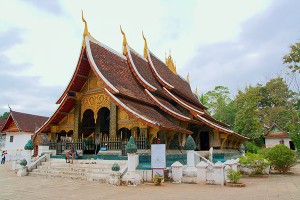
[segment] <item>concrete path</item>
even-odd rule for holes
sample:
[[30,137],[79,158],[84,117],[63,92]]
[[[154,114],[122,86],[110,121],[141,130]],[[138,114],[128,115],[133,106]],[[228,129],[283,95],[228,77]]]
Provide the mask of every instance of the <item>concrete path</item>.
[[36,177],[17,177],[14,171],[10,170],[11,162],[8,162],[4,165],[0,165],[0,200],[29,200],[36,199],[43,200],[50,199],[56,200],[60,199],[77,200],[91,200],[95,199],[110,200],[119,200],[123,199],[130,200],[138,199],[145,200],[149,199],[153,200],[170,199],[175,200],[180,199],[184,200],[195,199],[207,200],[205,199],[218,200],[226,199],[231,200],[267,200],[276,199],[285,200],[289,199],[300,200],[300,163],[292,169],[293,175],[271,175],[267,178],[252,178],[244,177],[240,180],[246,184],[246,188],[233,188],[224,186],[192,184],[179,184],[165,183],[161,186],[155,186],[151,183],[147,183],[140,186],[123,186],[115,187],[95,182],[90,182],[54,179],[47,179]]

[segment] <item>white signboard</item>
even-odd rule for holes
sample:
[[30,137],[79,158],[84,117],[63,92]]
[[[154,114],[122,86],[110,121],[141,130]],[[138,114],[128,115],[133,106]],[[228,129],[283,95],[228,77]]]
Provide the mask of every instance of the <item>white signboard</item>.
[[166,168],[166,145],[164,144],[152,144],[151,147],[151,168]]

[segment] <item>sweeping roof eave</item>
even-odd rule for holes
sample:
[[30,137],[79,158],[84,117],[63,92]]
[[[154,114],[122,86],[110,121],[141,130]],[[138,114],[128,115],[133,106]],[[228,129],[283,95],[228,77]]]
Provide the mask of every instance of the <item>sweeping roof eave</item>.
[[125,110],[133,117],[138,120],[146,124],[151,127],[162,130],[166,130],[184,133],[185,134],[192,134],[192,132],[186,129],[182,128],[171,122],[154,108],[148,105],[139,103],[138,102],[134,102],[130,100],[122,98],[123,97],[118,97],[111,93],[109,90],[105,89],[105,90],[110,97],[112,101]]

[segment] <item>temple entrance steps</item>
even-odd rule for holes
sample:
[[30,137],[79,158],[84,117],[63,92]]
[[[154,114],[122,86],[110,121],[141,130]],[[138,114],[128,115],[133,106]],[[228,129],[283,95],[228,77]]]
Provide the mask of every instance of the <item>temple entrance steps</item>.
[[29,173],[29,176],[36,176],[48,178],[55,178],[68,179],[88,181],[94,181],[102,183],[106,183],[109,177],[112,172],[111,168],[114,163],[118,163],[121,169],[120,171],[121,173],[125,171],[127,166],[127,160],[74,160],[73,164],[66,163],[64,159],[50,159],[50,161],[42,163],[37,169],[33,169],[33,171]]

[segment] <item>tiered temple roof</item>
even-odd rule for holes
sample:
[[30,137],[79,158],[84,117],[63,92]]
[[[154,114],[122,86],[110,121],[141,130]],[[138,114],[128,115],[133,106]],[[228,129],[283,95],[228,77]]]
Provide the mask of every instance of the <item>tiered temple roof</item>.
[[[127,112],[133,117],[151,127],[161,130],[166,130],[178,132],[186,134],[191,134],[192,132],[170,121],[167,116],[172,116],[180,121],[203,125],[206,125],[223,133],[229,134],[242,139],[246,138],[230,130],[227,125],[220,122],[211,117],[206,111],[207,108],[203,105],[192,91],[189,82],[184,79],[169,69],[166,64],[156,57],[149,49],[145,38],[145,42],[144,57],[140,55],[127,44],[126,36],[123,31],[123,55],[115,51],[96,40],[91,36],[87,29],[87,25],[84,19],[85,25],[84,38],[80,56],[78,63],[72,78],[64,92],[57,102],[60,105],[53,115],[36,133],[40,133],[49,130],[49,124],[57,124],[73,107],[76,101],[74,96],[76,92],[80,92],[84,85],[91,70],[104,85],[104,90],[113,102]],[[187,112],[183,112],[179,107],[185,108]]]

